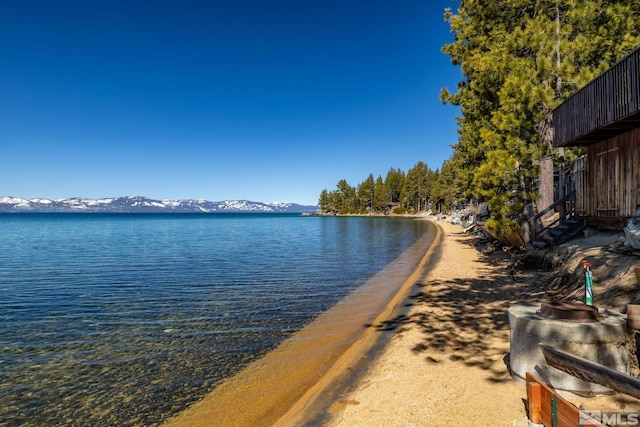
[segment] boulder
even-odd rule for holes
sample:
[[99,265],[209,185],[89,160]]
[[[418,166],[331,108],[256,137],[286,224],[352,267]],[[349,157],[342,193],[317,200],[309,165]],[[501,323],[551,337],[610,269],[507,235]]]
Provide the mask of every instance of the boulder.
[[635,249],[640,249],[640,223],[637,223],[638,219],[637,217],[630,219],[627,225],[624,229],[625,237],[626,237],[626,241],[629,245]]

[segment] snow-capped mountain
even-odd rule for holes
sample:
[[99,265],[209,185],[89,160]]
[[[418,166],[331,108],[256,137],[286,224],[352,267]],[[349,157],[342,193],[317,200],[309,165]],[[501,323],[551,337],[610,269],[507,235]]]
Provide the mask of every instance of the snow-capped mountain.
[[318,206],[312,206],[278,202],[272,203],[255,202],[243,200],[229,200],[218,202],[214,202],[203,200],[155,200],[140,196],[129,196],[125,197],[95,199],[81,198],[69,198],[53,200],[39,198],[33,199],[28,199],[12,197],[0,197],[0,212],[103,212],[126,213],[160,213],[165,212],[206,213],[245,212],[268,213],[310,213],[319,211]]

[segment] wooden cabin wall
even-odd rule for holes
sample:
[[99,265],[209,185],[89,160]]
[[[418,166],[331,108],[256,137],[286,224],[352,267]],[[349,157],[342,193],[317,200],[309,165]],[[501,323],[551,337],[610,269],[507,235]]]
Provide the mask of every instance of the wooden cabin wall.
[[587,150],[587,168],[588,179],[585,187],[578,194],[577,206],[585,206],[587,220],[589,225],[605,228],[620,229],[625,226],[629,218],[634,216],[639,203],[640,179],[640,127],[601,142],[590,145]]
[[587,156],[584,155],[576,159],[572,167],[572,173],[575,192],[576,190],[575,210],[576,214],[583,217],[587,216],[588,203],[587,205],[589,184],[587,169]]

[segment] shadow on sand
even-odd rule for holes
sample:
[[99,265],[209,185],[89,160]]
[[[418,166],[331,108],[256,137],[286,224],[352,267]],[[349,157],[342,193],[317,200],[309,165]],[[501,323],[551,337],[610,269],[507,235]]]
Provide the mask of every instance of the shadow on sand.
[[[398,335],[417,325],[422,335],[422,340],[411,349],[414,353],[423,354],[427,364],[438,364],[450,361],[481,369],[487,373],[485,380],[492,383],[501,383],[513,381],[509,372],[509,330],[508,307],[523,302],[538,302],[548,298],[543,289],[544,272],[532,271],[519,271],[516,280],[509,272],[504,254],[499,254],[482,255],[474,278],[457,278],[450,280],[425,280],[417,284],[406,305],[405,313],[385,322],[374,325],[379,331],[394,331]],[[613,398],[621,408],[629,407],[635,399],[619,394]]]
[[[373,326],[382,331],[394,330],[399,334],[416,325],[422,333],[423,340],[412,348],[415,353],[424,353],[427,363],[441,363],[446,359],[482,369],[488,372],[487,380],[493,382],[511,381],[506,364],[508,360],[509,326],[507,311],[511,305],[525,301],[538,301],[543,298],[540,286],[536,286],[539,273],[533,272],[521,274],[517,283],[509,274],[502,254],[484,255],[474,278],[458,278],[447,281],[435,279],[418,283],[406,306],[412,309],[390,320]],[[440,262],[452,262],[447,259]]]

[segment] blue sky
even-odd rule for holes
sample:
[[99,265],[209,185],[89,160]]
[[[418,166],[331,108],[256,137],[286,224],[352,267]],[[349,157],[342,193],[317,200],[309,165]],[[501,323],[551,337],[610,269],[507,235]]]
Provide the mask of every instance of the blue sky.
[[452,0],[319,0],[223,1],[169,0],[51,1],[19,0],[0,3],[0,196],[59,198],[139,195],[161,199],[183,199],[277,201],[316,204],[322,189],[333,190],[341,178],[356,186],[370,174],[385,176],[391,166],[406,171],[421,160],[434,170],[451,155],[451,145],[457,142],[456,108],[442,104],[438,96],[442,87],[454,90],[461,73],[439,49],[453,38],[443,20],[444,7],[458,8]]

